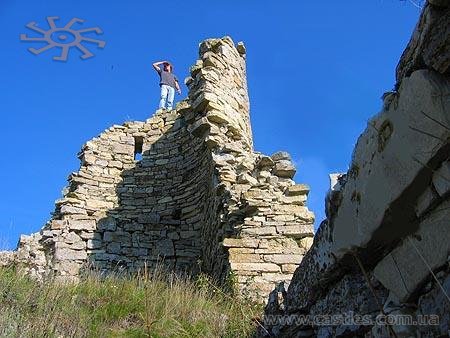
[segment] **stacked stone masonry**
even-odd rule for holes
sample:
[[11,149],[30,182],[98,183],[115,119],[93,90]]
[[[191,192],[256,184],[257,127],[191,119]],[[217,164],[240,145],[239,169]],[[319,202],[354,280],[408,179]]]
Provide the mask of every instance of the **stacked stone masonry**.
[[[385,93],[382,111],[372,118],[358,140],[353,153],[350,169],[346,174],[332,175],[332,188],[328,194],[326,204],[327,219],[322,222],[315,236],[313,244],[297,269],[286,292],[282,284],[272,291],[265,313],[265,329],[260,329],[260,336],[297,337],[449,337],[450,331],[450,84],[450,0],[429,0],[425,7],[418,24],[397,68],[397,91]],[[388,319],[392,325],[382,325],[383,320],[375,321],[379,315],[392,315]],[[325,319],[334,319],[319,326],[317,320]]]
[[314,216],[305,205],[309,188],[292,180],[296,170],[288,153],[281,151],[269,157],[254,151],[250,122],[245,63],[245,46],[240,42],[236,46],[228,36],[221,39],[209,39],[200,44],[200,56],[185,82],[189,89],[188,99],[178,103],[173,111],[158,110],[147,122],[131,122],[113,126],[85,144],[78,155],[81,162],[80,170],[70,175],[62,198],[58,200],[52,218],[39,233],[21,237],[17,251],[0,254],[0,265],[19,264],[29,273],[39,278],[53,277],[63,280],[77,280],[86,268],[103,272],[120,271],[136,273],[146,265],[152,266],[162,264],[174,271],[185,271],[195,274],[201,271],[209,274],[216,280],[224,284],[232,276],[242,294],[262,302],[277,283],[289,281],[312,242]]

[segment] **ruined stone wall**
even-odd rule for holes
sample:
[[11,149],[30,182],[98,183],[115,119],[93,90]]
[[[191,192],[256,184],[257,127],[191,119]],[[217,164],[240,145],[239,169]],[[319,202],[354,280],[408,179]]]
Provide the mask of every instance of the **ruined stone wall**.
[[[194,111],[199,111],[191,129],[194,134],[205,139],[207,145],[211,150],[218,184],[209,201],[210,218],[208,222],[209,226],[203,228],[204,248],[204,268],[215,277],[224,280],[230,270],[236,275],[239,287],[243,293],[253,298],[263,299],[277,281],[289,281],[294,270],[298,265],[311,242],[314,217],[305,205],[309,188],[304,185],[296,185],[292,178],[296,172],[288,153],[280,152],[268,157],[253,151],[251,133],[249,122],[249,107],[245,76],[245,47],[241,43],[235,48],[231,40],[226,38],[221,40],[208,40],[200,45],[200,59],[191,70],[191,77],[186,81],[190,89],[190,97],[196,98],[198,90],[203,98],[201,104],[193,103]],[[223,88],[230,88],[225,96]]]
[[93,269],[107,273],[111,271],[138,272],[146,263],[150,266],[161,264],[175,271],[186,271],[193,274],[201,271],[224,283],[231,279],[237,282],[235,286],[244,296],[263,301],[278,282],[289,282],[295,269],[311,244],[314,216],[306,207],[306,199],[309,189],[306,185],[296,185],[292,179],[295,169],[288,153],[282,151],[267,157],[254,151],[251,131],[245,65],[245,46],[241,43],[235,45],[229,37],[219,39],[209,39],[200,44],[199,57],[185,82],[189,89],[188,99],[180,102],[173,111],[160,110],[146,122],[128,122],[123,125],[115,125],[85,144],[79,155],[81,166],[79,171],[71,174],[62,199],[57,201],[53,217],[37,235],[22,236],[17,252],[0,254],[0,262],[21,264],[27,272],[41,278],[52,276],[65,280],[77,280],[84,269]]
[[[355,336],[378,337],[447,337],[450,327],[450,260],[450,78],[449,71],[450,3],[446,1],[430,1],[425,8],[411,40],[397,67],[397,91],[385,93],[382,111],[370,120],[366,129],[359,138],[354,151],[349,172],[339,176],[327,198],[327,219],[322,222],[312,245],[295,274],[287,291],[280,285],[272,292],[266,311],[266,330],[261,330],[260,336],[273,335],[283,337],[342,337]],[[390,326],[375,324],[375,318],[379,315],[409,315],[412,320],[421,321],[426,316],[436,316],[426,325],[405,325],[399,322]],[[328,325],[318,325],[311,320],[331,315],[342,316],[340,321]],[[364,317],[366,322],[342,322],[342,318],[356,319]]]
[[[136,271],[147,262],[150,266],[164,257],[164,264],[177,269],[195,270],[197,261],[201,255],[202,206],[206,195],[206,182],[212,176],[211,155],[201,140],[192,136],[187,130],[183,118],[175,111],[158,113],[146,122],[133,122],[120,126],[113,126],[85,145],[79,155],[82,164],[79,171],[70,175],[64,197],[57,201],[54,216],[41,233],[40,244],[48,257],[48,270],[60,276],[77,276],[81,267],[88,261],[94,268],[104,271],[125,269],[130,272]],[[142,153],[142,159],[135,160],[136,153]]]

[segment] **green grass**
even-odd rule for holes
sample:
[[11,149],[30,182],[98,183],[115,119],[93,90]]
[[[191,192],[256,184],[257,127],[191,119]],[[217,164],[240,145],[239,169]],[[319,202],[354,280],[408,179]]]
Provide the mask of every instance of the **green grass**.
[[0,268],[0,337],[252,337],[258,324],[256,318],[260,316],[262,307],[235,297],[213,285],[205,275],[201,275],[195,280],[160,271],[134,277],[126,277],[112,276],[103,278],[93,275],[85,276],[79,284],[62,284],[49,281],[38,282],[21,275],[12,269]]

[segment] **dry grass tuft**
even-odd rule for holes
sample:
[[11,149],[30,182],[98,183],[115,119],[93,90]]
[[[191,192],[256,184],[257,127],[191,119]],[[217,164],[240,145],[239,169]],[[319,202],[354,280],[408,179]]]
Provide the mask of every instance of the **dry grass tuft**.
[[40,283],[23,276],[12,269],[0,268],[0,337],[252,337],[256,328],[252,318],[258,317],[262,311],[261,307],[233,297],[212,284],[206,275],[202,275],[195,280],[185,276],[180,276],[157,269],[149,273],[145,272],[136,277],[110,276],[102,278],[94,274],[84,277],[80,283],[63,285],[49,281]]

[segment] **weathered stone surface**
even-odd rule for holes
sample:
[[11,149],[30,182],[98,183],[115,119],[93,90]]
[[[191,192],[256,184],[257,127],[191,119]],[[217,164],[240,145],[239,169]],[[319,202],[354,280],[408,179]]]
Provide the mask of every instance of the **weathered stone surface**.
[[450,192],[450,161],[446,161],[442,163],[442,165],[433,173],[432,182],[433,180],[433,185],[439,195],[442,197]]
[[429,186],[418,198],[417,200],[415,209],[417,217],[419,217],[423,215],[434,203],[438,201],[438,195],[435,191],[432,186]]
[[275,176],[286,178],[292,178],[295,174],[296,170],[294,166],[291,161],[287,160],[281,160],[277,162],[276,162],[274,167],[272,171]]
[[246,271],[267,272],[278,272],[280,271],[280,267],[276,264],[270,263],[237,263],[231,262],[231,267],[232,269],[237,271],[241,270]]
[[435,0],[428,3],[425,7],[409,43],[404,52],[397,67],[396,77],[398,85],[415,71],[421,69],[432,69],[442,74],[447,73],[450,66],[450,7],[447,0]]
[[260,241],[258,239],[250,238],[237,239],[229,238],[225,238],[223,242],[223,246],[228,247],[249,248],[257,248],[259,244]]
[[267,156],[261,156],[260,160],[256,163],[256,167],[259,168],[272,168],[274,165],[275,164],[271,157]]
[[302,238],[308,236],[313,236],[314,234],[311,228],[308,224],[299,224],[295,225],[277,226],[277,232],[279,233],[287,236],[298,237]]
[[175,253],[174,244],[173,246],[173,241],[169,239],[165,240],[161,240],[156,243],[156,255],[164,257],[169,257],[174,255]]
[[428,316],[434,318],[433,325],[429,325],[414,327],[424,336],[440,337],[447,335],[450,329],[450,303],[447,297],[450,293],[450,276],[449,269],[437,273],[438,282],[434,280],[428,283],[427,287],[430,291],[420,297],[417,303],[418,305],[417,315]]
[[265,261],[278,264],[299,264],[303,257],[302,255],[296,255],[288,254],[290,255],[284,254],[274,254],[270,255],[265,255],[264,258]]
[[96,226],[96,224],[95,220],[91,219],[82,219],[80,220],[74,219],[69,221],[69,225],[70,229],[77,230],[95,230]]
[[281,160],[286,160],[291,161],[291,157],[289,153],[284,151],[280,151],[278,152],[277,152],[272,155],[271,154],[271,159],[276,162],[280,161]]
[[310,188],[308,185],[304,184],[295,184],[297,185],[289,186],[287,190],[287,195],[289,196],[306,195],[309,193],[310,189]]
[[400,302],[407,302],[412,295],[429,275],[430,271],[442,266],[447,262],[447,258],[450,254],[450,246],[449,213],[445,211],[450,209],[450,200],[441,205],[438,209],[431,213],[425,220],[421,222],[419,230],[412,235],[404,239],[403,243],[392,251],[378,263],[374,270],[374,275],[384,286],[395,294]]
[[54,258],[59,261],[63,261],[67,260],[68,261],[81,260],[85,260],[87,259],[87,255],[86,251],[73,250],[68,248],[60,248],[57,246],[55,246],[55,251]]
[[[259,336],[294,337],[432,337],[447,336],[450,323],[448,294],[450,290],[449,233],[450,207],[447,176],[450,147],[450,100],[450,80],[448,72],[450,15],[448,2],[430,1],[423,12],[415,32],[397,68],[397,91],[384,95],[382,112],[369,121],[368,126],[356,144],[349,170],[346,174],[330,175],[331,187],[326,198],[326,219],[321,224],[309,249],[296,270],[287,290],[280,284],[271,292],[265,312],[264,329],[259,329]],[[298,319],[321,319],[333,316],[347,316],[350,323],[339,322],[331,323],[304,322]],[[430,325],[404,325],[398,321],[408,316],[409,320],[423,320],[423,314],[431,317]],[[382,313],[394,316],[388,319],[397,321],[389,326],[376,324],[376,317]],[[299,242],[301,248],[311,244],[308,236],[306,243]],[[365,318],[368,322],[357,324],[355,320]]]
[[[446,152],[447,143],[441,141],[450,138],[450,129],[444,128],[445,124],[450,125],[449,104],[435,98],[438,94],[446,97],[450,95],[450,80],[427,70],[420,70],[403,80],[399,97],[395,105],[391,104],[389,108],[370,121],[368,129],[360,136],[352,158],[352,168],[346,183],[338,213],[334,223],[334,233],[333,254],[341,256],[357,247],[364,247],[368,245],[374,233],[386,231],[385,240],[393,240],[410,230],[411,222],[405,219],[406,214],[414,213],[414,203],[408,203],[408,199],[416,200],[421,192],[420,188],[429,173],[423,173],[423,167],[433,161],[434,157]],[[397,234],[392,235],[392,229],[384,227],[384,219],[389,211],[389,217],[397,220]],[[402,198],[407,190],[408,198]],[[434,121],[441,121],[442,126]],[[370,203],[364,202],[369,197]],[[395,202],[402,199],[406,202]],[[429,137],[430,132],[435,137]],[[391,130],[386,134],[385,130]]]

